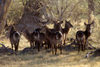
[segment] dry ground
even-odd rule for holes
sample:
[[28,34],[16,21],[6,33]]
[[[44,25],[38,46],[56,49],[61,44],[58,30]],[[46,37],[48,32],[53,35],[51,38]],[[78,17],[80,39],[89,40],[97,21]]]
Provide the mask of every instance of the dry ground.
[[[100,67],[100,57],[95,57],[94,59],[94,57],[86,59],[85,56],[88,51],[84,52],[80,52],[79,55],[77,51],[73,51],[72,49],[72,51],[68,50],[69,51],[63,50],[63,54],[59,54],[58,52],[58,55],[52,55],[52,54],[51,52],[47,52],[47,50],[42,49],[41,51],[34,54],[29,54],[25,53],[27,54],[13,55],[15,54],[11,55],[1,55],[0,58],[0,67]],[[19,51],[24,49],[25,47],[29,47],[29,43],[27,41],[24,37],[21,37],[20,45],[19,47]],[[4,38],[5,39],[0,39],[0,41],[4,44],[9,47],[11,47],[11,46],[8,39]]]

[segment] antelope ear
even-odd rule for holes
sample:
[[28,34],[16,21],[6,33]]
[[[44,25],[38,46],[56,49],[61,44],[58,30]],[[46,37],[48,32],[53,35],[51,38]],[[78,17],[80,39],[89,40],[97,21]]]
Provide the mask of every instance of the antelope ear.
[[91,24],[94,24],[95,21],[93,20]]
[[69,23],[70,27],[74,27],[73,26],[69,21],[68,25]]
[[84,24],[85,25],[87,25],[85,21]]
[[60,21],[60,24],[64,23],[62,22],[64,21]]
[[66,19],[65,22],[68,22]]
[[72,27],[73,27],[72,23],[71,26]]

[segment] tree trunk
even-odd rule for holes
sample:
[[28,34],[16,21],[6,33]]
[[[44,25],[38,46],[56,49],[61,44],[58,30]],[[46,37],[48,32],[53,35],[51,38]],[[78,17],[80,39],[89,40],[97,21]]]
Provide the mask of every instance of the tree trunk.
[[92,0],[88,0],[88,23],[91,23],[94,19],[94,1]]
[[0,0],[0,34],[4,28],[4,27],[6,23],[5,22],[8,9],[9,6],[11,2],[11,0]]
[[[34,30],[35,29],[41,27],[40,21],[42,20],[42,14],[43,16],[42,11],[42,5],[41,1],[43,0],[28,0],[28,2],[27,0],[25,5],[24,3],[24,11],[22,16],[20,20],[20,22],[19,26],[20,24],[24,26],[22,27],[21,25],[22,29],[19,27],[17,27],[17,29],[20,28],[19,31],[21,30],[21,32],[25,32],[24,31],[26,28],[31,34]],[[24,30],[23,31],[23,29],[24,29]]]

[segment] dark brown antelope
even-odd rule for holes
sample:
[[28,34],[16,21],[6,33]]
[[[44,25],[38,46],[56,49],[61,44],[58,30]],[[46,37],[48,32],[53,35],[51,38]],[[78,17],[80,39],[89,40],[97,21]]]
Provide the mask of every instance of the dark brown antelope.
[[30,34],[28,30],[26,30],[24,31],[24,35],[26,38],[30,43],[30,47],[33,48],[37,46],[38,50],[39,51],[40,51],[40,47],[43,43],[45,40],[45,34],[41,32],[41,28],[38,28],[36,29],[31,33]]
[[[50,42],[51,47],[52,51],[53,54],[55,52],[56,55],[58,45],[57,47],[58,44],[60,48],[60,53],[62,53],[62,47],[61,49],[62,42],[62,38],[61,40],[62,35],[61,32],[52,32],[47,29],[46,30],[46,36],[47,38]],[[55,50],[54,51],[54,49],[55,49]]]
[[86,46],[86,37],[84,33],[84,31],[77,31],[76,35],[76,39],[78,48],[78,53],[80,50],[84,51]]
[[24,35],[26,39],[30,42],[30,47],[33,48],[34,46],[34,39],[33,35],[32,37],[33,33],[30,33],[27,29],[25,30],[24,31]]
[[86,40],[90,37],[91,33],[91,25],[94,24],[94,20],[92,23],[88,24],[84,23],[86,27],[86,31],[85,29],[84,33],[86,37]]
[[69,22],[71,21],[65,21],[65,28],[62,29],[63,36],[64,40],[64,44],[65,46],[65,41],[68,39],[66,37],[71,27],[73,27],[73,25]]
[[[63,22],[60,22],[58,23],[57,22],[55,26],[54,24],[54,30],[49,29],[46,25],[42,28],[45,29],[45,36],[47,40],[48,40],[50,44],[48,45],[51,45],[52,53],[55,53],[56,55],[57,49],[59,46],[60,48],[60,53],[62,53],[62,35],[61,28],[58,28],[61,27],[61,23]],[[58,26],[57,25],[58,24]]]
[[16,31],[15,30],[13,26],[12,25],[10,32],[10,39],[12,50],[14,46],[15,50],[15,52],[19,50],[18,49],[20,38],[20,33]]
[[90,37],[91,33],[91,25],[95,22],[93,22],[89,24],[84,23],[86,27],[86,30],[84,31],[79,30],[81,31],[77,31],[76,35],[76,39],[78,48],[78,53],[82,48],[82,51],[86,51],[85,50],[88,45],[87,46],[88,37]]
[[41,30],[42,29],[39,28],[35,29],[35,30],[32,35],[34,38],[35,44],[38,48],[38,51],[40,51],[40,46],[42,46],[46,39],[45,38],[45,34],[41,32]]
[[[24,35],[26,38],[30,43],[30,47],[33,48],[36,46],[36,44],[40,44],[38,42],[40,39],[40,28],[35,29],[32,33],[31,33],[27,30],[24,31]],[[38,48],[38,52],[40,50],[39,47]],[[40,45],[37,45],[38,46]]]
[[55,32],[58,31],[62,31],[62,29],[61,24],[64,22],[62,21],[61,21],[57,22],[59,21],[54,21],[54,28]]

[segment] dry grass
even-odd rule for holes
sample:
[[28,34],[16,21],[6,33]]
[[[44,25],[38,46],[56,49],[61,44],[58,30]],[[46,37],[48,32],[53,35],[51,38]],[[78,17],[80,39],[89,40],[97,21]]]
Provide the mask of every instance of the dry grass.
[[[88,51],[84,52],[80,52],[79,55],[77,51],[68,51],[64,50],[63,53],[64,54],[59,55],[61,54],[56,55],[52,55],[52,53],[50,52],[45,51],[47,50],[41,50],[41,51],[35,54],[29,54],[13,55],[1,55],[0,58],[0,67],[98,67],[100,66],[100,62],[98,61],[100,61],[100,57],[86,59],[85,56],[87,52]],[[26,39],[22,36],[21,38],[20,45],[20,50],[24,49],[25,47],[29,47],[29,44]],[[8,39],[5,39],[1,41],[3,42],[3,43],[10,47],[10,44]]]

